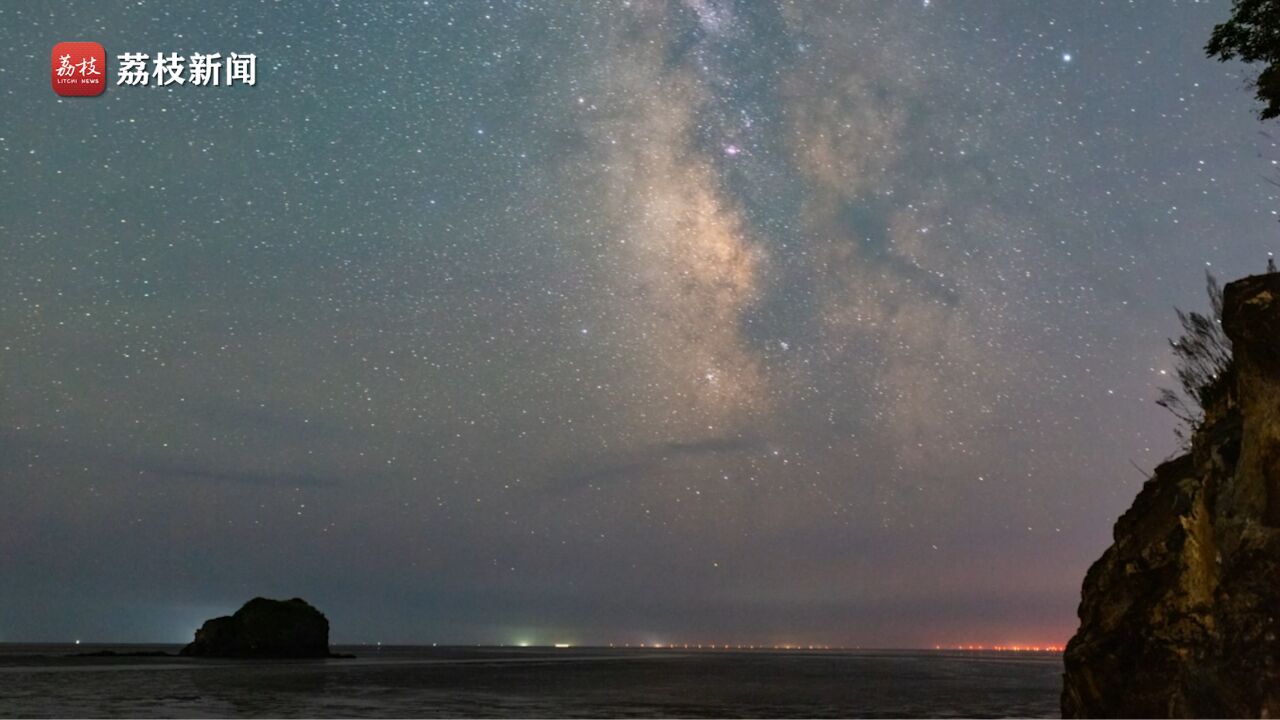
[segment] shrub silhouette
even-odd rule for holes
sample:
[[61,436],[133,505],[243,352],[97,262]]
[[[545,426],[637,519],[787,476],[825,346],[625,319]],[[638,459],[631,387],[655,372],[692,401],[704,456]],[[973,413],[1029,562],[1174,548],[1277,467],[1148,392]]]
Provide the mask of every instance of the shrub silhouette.
[[1280,117],[1280,0],[1234,0],[1230,19],[1226,22],[1216,25],[1205,48],[1206,54],[1223,62],[1236,59],[1246,63],[1265,63],[1264,67],[1252,82],[1258,100],[1265,104],[1258,115],[1263,120]]
[[1223,291],[1216,278],[1206,270],[1206,290],[1210,300],[1211,314],[1175,310],[1183,332],[1178,338],[1169,340],[1174,356],[1179,389],[1161,388],[1157,404],[1173,413],[1181,422],[1176,432],[1182,446],[1188,445],[1192,433],[1203,424],[1206,411],[1227,396],[1230,391],[1233,368],[1231,343],[1222,328]]

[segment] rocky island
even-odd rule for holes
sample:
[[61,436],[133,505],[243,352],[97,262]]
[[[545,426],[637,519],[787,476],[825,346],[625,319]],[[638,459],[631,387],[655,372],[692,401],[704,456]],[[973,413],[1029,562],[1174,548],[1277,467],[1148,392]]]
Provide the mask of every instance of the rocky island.
[[197,630],[193,641],[182,649],[180,654],[186,656],[244,658],[325,658],[333,656],[329,648],[329,624],[325,615],[302,599],[278,600],[256,597],[246,603],[232,615],[214,618],[207,621]]
[[1114,528],[1114,543],[1087,572],[1079,612],[1081,626],[1066,648],[1062,712],[1065,717],[1276,717],[1280,712],[1280,643],[1276,619],[1280,612],[1280,274],[1272,273],[1231,282],[1221,295],[1222,328],[1231,345],[1230,370],[1221,376],[1221,388],[1203,404],[1203,416],[1191,432],[1188,452],[1160,465]]

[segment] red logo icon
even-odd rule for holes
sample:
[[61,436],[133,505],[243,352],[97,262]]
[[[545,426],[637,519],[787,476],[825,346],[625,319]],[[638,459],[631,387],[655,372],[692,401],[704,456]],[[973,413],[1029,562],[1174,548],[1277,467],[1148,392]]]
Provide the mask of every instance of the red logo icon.
[[59,96],[95,96],[100,94],[106,89],[106,55],[102,45],[94,42],[62,42],[54,46],[52,53],[52,66],[51,83],[54,90]]

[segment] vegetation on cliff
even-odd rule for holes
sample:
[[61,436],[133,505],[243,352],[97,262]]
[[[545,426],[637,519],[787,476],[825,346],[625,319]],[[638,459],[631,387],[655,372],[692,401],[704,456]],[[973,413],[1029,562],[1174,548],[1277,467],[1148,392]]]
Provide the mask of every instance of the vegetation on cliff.
[[1182,426],[1175,430],[1184,449],[1189,449],[1192,434],[1204,423],[1206,410],[1222,406],[1233,387],[1233,370],[1231,344],[1222,327],[1223,303],[1223,292],[1215,277],[1206,271],[1206,287],[1211,309],[1210,315],[1174,309],[1183,330],[1181,337],[1169,340],[1175,359],[1176,366],[1175,375],[1179,383],[1179,389],[1162,388],[1157,403],[1171,412],[1180,420]]
[[1189,436],[1189,451],[1161,465],[1114,527],[1114,543],[1088,571],[1079,608],[1080,627],[1066,649],[1062,710],[1065,717],[1171,717],[1276,716],[1280,711],[1280,645],[1276,617],[1280,612],[1280,341],[1280,273],[1249,277],[1227,285],[1222,296],[1222,330],[1231,344],[1227,373],[1206,379],[1224,386],[1204,397],[1203,414]]

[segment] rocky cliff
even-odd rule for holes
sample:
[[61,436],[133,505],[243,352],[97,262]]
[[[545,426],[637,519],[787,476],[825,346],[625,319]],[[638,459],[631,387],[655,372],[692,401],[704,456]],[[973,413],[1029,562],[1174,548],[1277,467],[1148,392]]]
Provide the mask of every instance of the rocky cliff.
[[1280,644],[1276,619],[1280,612],[1280,273],[1245,278],[1225,286],[1223,300],[1223,327],[1233,346],[1233,369],[1221,394],[1205,410],[1205,420],[1192,436],[1190,452],[1160,465],[1114,528],[1114,543],[1088,571],[1079,608],[1080,628],[1066,648],[1062,709],[1064,717],[1275,717],[1280,714]]
[[299,598],[283,601],[258,597],[246,602],[234,615],[209,619],[196,632],[193,642],[184,647],[180,654],[186,656],[303,658],[330,657],[328,619],[317,609]]

